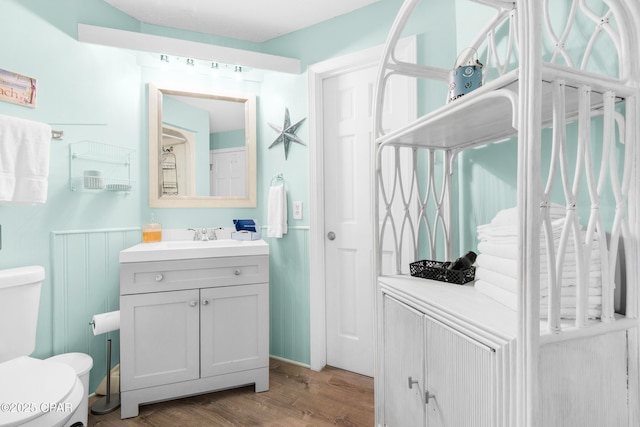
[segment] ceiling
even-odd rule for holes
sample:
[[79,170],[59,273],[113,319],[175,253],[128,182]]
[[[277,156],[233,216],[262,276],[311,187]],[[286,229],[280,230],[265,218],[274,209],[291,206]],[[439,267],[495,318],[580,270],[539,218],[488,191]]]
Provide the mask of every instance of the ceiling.
[[262,42],[315,24],[355,10],[376,2],[380,0],[245,0],[241,1],[215,0],[104,0],[109,4],[140,21],[145,23],[188,30],[254,42]]

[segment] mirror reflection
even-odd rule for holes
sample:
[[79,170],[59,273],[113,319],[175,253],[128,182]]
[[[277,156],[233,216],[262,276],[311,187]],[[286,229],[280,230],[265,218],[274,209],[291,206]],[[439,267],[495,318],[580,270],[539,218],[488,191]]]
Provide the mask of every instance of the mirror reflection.
[[181,91],[150,86],[150,207],[255,207],[255,96],[240,96]]

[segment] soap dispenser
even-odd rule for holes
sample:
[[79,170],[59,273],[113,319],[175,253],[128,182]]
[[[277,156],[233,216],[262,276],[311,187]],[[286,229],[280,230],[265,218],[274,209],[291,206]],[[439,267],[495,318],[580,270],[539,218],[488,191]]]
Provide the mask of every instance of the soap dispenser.
[[155,220],[155,214],[152,214],[150,223],[143,224],[142,229],[142,237],[143,243],[147,243],[160,242],[162,239],[162,225]]

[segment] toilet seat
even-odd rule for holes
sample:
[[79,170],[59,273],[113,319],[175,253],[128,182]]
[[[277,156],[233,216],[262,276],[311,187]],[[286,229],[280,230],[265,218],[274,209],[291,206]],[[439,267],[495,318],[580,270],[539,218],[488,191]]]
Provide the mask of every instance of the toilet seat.
[[78,407],[84,392],[83,387],[75,372],[70,366],[54,361],[45,361],[28,357],[19,357],[0,364],[0,402],[3,406],[0,410],[0,427],[27,426],[60,426],[71,417]]

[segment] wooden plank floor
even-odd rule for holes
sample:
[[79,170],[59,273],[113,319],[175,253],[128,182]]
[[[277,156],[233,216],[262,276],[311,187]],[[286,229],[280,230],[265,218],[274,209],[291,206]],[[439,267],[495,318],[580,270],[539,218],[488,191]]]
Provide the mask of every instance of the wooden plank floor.
[[372,378],[328,366],[319,373],[304,367],[272,359],[270,363],[270,388],[267,392],[255,393],[253,386],[246,387],[142,406],[138,417],[120,420],[120,410],[104,415],[89,415],[88,427],[135,426],[144,427],[255,426],[284,427],[337,425],[342,426],[361,426],[372,427],[374,423],[374,399]]

